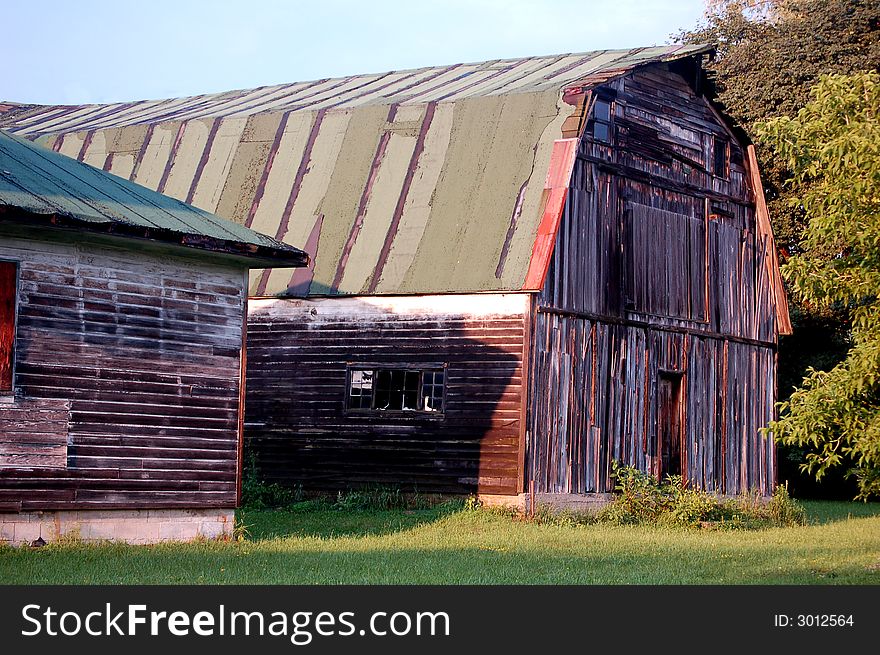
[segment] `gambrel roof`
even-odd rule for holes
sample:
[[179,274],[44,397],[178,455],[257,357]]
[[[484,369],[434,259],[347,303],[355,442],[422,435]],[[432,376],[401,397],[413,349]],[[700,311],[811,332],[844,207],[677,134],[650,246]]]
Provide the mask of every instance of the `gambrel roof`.
[[101,105],[66,106],[0,105],[0,127],[39,141],[56,150],[269,235],[311,253],[314,263],[307,271],[264,271],[252,277],[252,295],[394,294],[524,290],[540,288],[552,248],[552,233],[563,205],[576,149],[576,138],[564,138],[564,126],[582,120],[584,90],[645,65],[704,55],[712,47],[676,45],[629,50],[613,50],[496,61],[321,80],[186,98]]

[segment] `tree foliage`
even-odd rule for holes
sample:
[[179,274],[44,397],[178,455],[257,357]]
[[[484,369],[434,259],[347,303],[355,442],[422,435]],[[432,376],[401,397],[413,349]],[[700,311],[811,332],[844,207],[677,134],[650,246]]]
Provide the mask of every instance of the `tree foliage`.
[[858,482],[861,498],[880,494],[880,76],[875,72],[822,76],[812,91],[812,100],[793,117],[778,117],[758,126],[758,133],[791,172],[791,202],[801,208],[808,220],[800,252],[783,265],[783,274],[795,295],[809,308],[843,310],[849,318],[851,345],[846,358],[828,371],[810,369],[802,385],[782,406],[782,418],[770,426],[782,443],[809,447],[804,468],[820,477],[830,470],[847,464]]
[[[723,110],[748,132],[752,133],[757,122],[784,115],[793,115],[808,102],[810,88],[817,83],[821,75],[833,73],[847,74],[880,68],[880,1],[868,0],[712,0],[703,25],[676,35],[677,40],[689,43],[713,43],[717,45],[717,57],[708,67],[714,78],[716,98]],[[790,206],[784,184],[789,174],[783,161],[758,145],[758,154],[777,243],[788,252],[798,252],[805,223],[804,215],[798,208]]]
[[[675,38],[686,43],[708,42],[717,44],[717,56],[708,66],[717,100],[725,113],[752,135],[758,122],[785,115],[795,115],[809,100],[809,90],[824,73],[850,74],[880,67],[880,4],[875,0],[707,0],[708,8],[704,22],[692,30],[680,32]],[[782,399],[813,369],[830,370],[845,357],[850,345],[850,328],[844,308],[837,304],[819,306],[802,302],[796,295],[790,305],[794,334],[779,341],[779,388]],[[808,221],[800,203],[791,202],[795,191],[784,183],[792,175],[784,158],[758,142],[757,153],[774,232],[782,256],[801,253],[805,245],[802,239]],[[842,493],[847,486],[832,472],[818,488],[804,478],[790,478],[796,492],[803,488],[811,493]],[[807,448],[792,445],[781,447],[781,468],[789,469],[789,463],[803,461]]]

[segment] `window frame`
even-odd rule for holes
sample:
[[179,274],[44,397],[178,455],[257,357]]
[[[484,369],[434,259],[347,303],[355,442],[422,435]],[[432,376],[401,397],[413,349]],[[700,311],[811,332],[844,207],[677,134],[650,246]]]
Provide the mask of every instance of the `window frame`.
[[13,278],[12,299],[12,324],[11,328],[12,338],[9,356],[9,363],[8,388],[4,388],[4,380],[0,378],[0,397],[14,397],[16,386],[17,350],[17,333],[20,299],[20,285],[21,265],[21,261],[5,258],[0,258],[0,265],[11,265],[14,272]]
[[[603,95],[597,95],[590,110],[590,116],[587,127],[590,137],[593,142],[607,146],[612,146],[614,142],[615,97]],[[608,105],[608,119],[603,119],[597,118],[596,113],[596,105],[601,102]],[[596,124],[604,125],[608,132],[608,139],[602,139],[597,137],[595,131]]]
[[[346,366],[346,382],[343,403],[344,414],[363,417],[392,416],[400,418],[409,417],[424,419],[443,419],[446,413],[447,405],[448,367],[447,363],[403,363],[397,364],[348,362]],[[417,371],[419,375],[417,398],[422,399],[426,373],[443,373],[442,392],[441,400],[442,410],[408,409],[379,409],[374,406],[375,400],[375,386],[379,371],[400,371]],[[372,371],[374,379],[373,386],[369,407],[351,407],[353,374],[359,371]]]
[[[730,140],[713,132],[712,136],[711,169],[711,173],[714,177],[727,180],[730,175]],[[723,146],[723,166],[721,171],[718,170],[718,150],[719,144]]]

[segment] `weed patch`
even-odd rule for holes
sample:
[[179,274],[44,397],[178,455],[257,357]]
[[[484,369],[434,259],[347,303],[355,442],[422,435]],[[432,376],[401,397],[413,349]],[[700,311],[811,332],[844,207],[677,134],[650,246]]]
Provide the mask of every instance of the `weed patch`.
[[755,494],[746,494],[733,498],[722,499],[710,493],[683,487],[681,476],[669,476],[662,484],[638,469],[613,462],[612,474],[616,482],[614,500],[595,515],[596,522],[617,525],[643,525],[650,524],[673,527],[699,527],[719,529],[758,529],[772,527],[790,527],[806,524],[805,509],[790,497],[786,486],[778,486],[769,502]]

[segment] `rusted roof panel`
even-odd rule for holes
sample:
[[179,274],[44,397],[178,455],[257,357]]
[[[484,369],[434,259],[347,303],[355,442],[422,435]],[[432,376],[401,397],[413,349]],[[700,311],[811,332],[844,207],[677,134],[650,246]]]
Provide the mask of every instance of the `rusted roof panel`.
[[616,50],[505,60],[349,77],[169,100],[82,106],[15,106],[0,115],[0,125],[66,154],[309,251],[314,261],[307,271],[266,270],[252,275],[252,294],[382,294],[520,290],[532,287],[544,262],[532,262],[540,225],[554,223],[546,214],[546,196],[559,185],[548,178],[555,142],[563,137],[562,125],[576,108],[566,102],[573,88],[592,85],[637,67],[706,53],[710,46],[677,46]]
[[23,216],[48,218],[38,224],[80,228],[89,231],[158,239],[204,250],[259,259],[258,266],[273,261],[279,266],[306,265],[305,253],[245,227],[49,150],[24,139],[0,131],[0,220],[21,220]]

